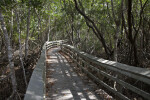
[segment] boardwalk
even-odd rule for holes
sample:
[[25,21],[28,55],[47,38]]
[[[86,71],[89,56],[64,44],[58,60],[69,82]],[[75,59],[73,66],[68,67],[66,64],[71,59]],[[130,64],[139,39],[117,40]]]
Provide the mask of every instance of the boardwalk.
[[[41,100],[45,99],[50,100],[102,100],[102,98],[105,100],[113,100],[112,96],[108,95],[105,91],[112,93],[115,99],[116,98],[120,100],[129,100],[134,98],[136,99],[141,98],[144,100],[150,100],[150,95],[149,90],[145,89],[145,90],[140,87],[139,86],[142,81],[145,85],[143,86],[149,87],[150,83],[150,72],[148,69],[135,67],[136,66],[131,66],[120,63],[99,58],[81,51],[74,47],[70,45],[66,44],[62,44],[62,41],[53,41],[51,42],[47,42],[45,43],[41,52],[41,55],[35,68],[31,77],[26,93],[24,100]],[[110,73],[111,72],[116,72],[118,76],[119,75],[121,74],[123,76],[128,77],[128,79],[132,79],[136,80],[136,84],[130,83],[123,79],[119,79]],[[60,43],[62,48],[62,52],[67,53],[74,62],[70,65],[67,61],[59,52],[60,50],[59,45]],[[123,87],[123,91],[122,92],[116,91],[116,89],[112,86],[112,82],[117,82],[117,84],[119,84]],[[82,74],[81,71],[80,71],[81,77],[77,75],[74,71],[80,70],[82,69]],[[129,89],[132,92],[137,94],[138,95],[133,95],[128,93]],[[98,86],[88,80],[92,80],[98,84]],[[104,90],[102,89],[97,88],[100,87],[104,87]],[[45,57],[46,51],[47,53],[47,59]],[[45,59],[46,61],[47,60],[47,64],[45,64]],[[77,69],[76,64],[78,64],[78,68]],[[45,67],[48,67],[46,68],[46,73],[45,71]],[[107,77],[110,80],[106,80]],[[90,78],[87,78],[87,74],[88,76]],[[93,63],[88,63],[91,62]]]
[[72,68],[64,57],[59,53],[57,52],[61,49],[59,48],[51,48],[53,49],[49,50],[48,54],[50,57],[47,61],[49,62],[47,70],[50,71],[50,75],[46,76],[48,77],[48,84],[51,86],[47,86],[49,91],[48,93],[47,100],[102,100],[102,99],[92,91],[91,87],[82,82],[81,78],[74,72]]

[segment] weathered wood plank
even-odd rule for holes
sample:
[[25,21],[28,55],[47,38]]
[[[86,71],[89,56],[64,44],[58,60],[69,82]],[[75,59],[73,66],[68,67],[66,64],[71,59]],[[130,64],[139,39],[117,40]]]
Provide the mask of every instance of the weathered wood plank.
[[47,50],[55,46],[57,46],[61,44],[62,43],[64,42],[61,39],[60,41],[56,41],[46,42],[43,47],[42,50],[41,56],[40,57],[34,70],[31,77],[27,90],[25,96],[24,100],[43,100],[45,97],[46,91],[45,87],[46,88],[45,84],[46,78],[46,67],[45,63],[46,59],[46,50]]
[[[131,100],[125,96],[114,89],[102,81],[100,80],[91,73],[86,70],[83,66],[78,63],[76,59],[74,59],[70,54],[70,58],[75,61],[78,65],[78,67],[79,65],[81,69],[92,78],[100,84],[112,92],[118,96],[123,100]],[[69,52],[71,52],[70,50]],[[83,63],[83,60],[82,61]]]
[[72,46],[64,44],[62,45],[64,46],[71,49],[73,51],[77,53],[79,54],[77,55],[79,55],[85,59],[86,59],[92,62],[97,64],[98,65],[102,67],[104,67],[113,71],[115,71],[125,75],[141,81],[146,83],[150,85],[150,70],[144,68],[140,68],[132,66],[127,65],[112,61],[106,60],[96,57],[95,57],[84,52],[82,52],[78,50]]
[[[89,64],[88,61],[96,64],[100,66],[101,67],[103,67],[113,71],[118,72],[129,77],[133,78],[137,80],[139,80],[146,83],[150,85],[150,70],[142,68],[139,68],[132,66],[127,65],[112,61],[101,59],[88,54],[84,52],[82,52],[72,46],[64,44],[63,45],[63,49],[66,50],[68,55],[72,58],[74,62],[76,62],[78,66],[79,66],[88,74],[101,84],[112,92],[114,93],[115,89],[107,85],[104,82],[100,80],[91,73],[86,70],[86,69],[81,66],[83,65],[80,65],[76,59],[78,57],[76,57],[77,55],[84,59],[85,59],[85,61],[81,59],[79,59],[83,61],[81,62],[83,62],[88,66],[99,73],[108,78],[114,81],[115,81],[126,88],[140,95],[149,100],[150,96],[150,94],[138,88],[115,77],[114,77],[107,73],[103,71],[102,71],[95,67]],[[125,95],[120,95],[120,92],[119,94],[115,94],[121,97],[123,99],[129,99],[124,96]],[[69,52],[70,54],[70,55],[68,54]]]
[[97,68],[93,66],[88,64],[88,63],[84,61],[87,65],[88,66],[90,67],[99,73],[100,73],[104,76],[114,81],[115,81],[126,88],[144,97],[147,99],[150,99],[150,94],[140,89],[125,82],[115,77],[114,77],[111,75],[105,72],[100,70]]
[[43,100],[43,99],[45,95],[45,84],[44,86],[45,82],[45,77],[44,79],[45,75],[44,76],[45,66],[45,47],[43,47],[44,49],[43,49],[41,54],[40,59],[39,59],[35,69],[34,70],[31,77],[27,90],[25,96],[24,100]]
[[80,65],[80,66],[85,72],[86,73],[92,78],[96,81],[103,86],[116,95],[123,100],[131,100],[119,92],[117,91],[113,88],[108,85],[102,81],[100,80],[91,73],[89,72],[84,68]]

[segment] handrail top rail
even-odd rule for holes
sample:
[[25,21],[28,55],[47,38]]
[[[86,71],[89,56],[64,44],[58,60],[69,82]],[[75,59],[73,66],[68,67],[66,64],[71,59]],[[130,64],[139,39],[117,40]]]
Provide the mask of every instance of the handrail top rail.
[[141,68],[133,66],[128,65],[113,61],[111,61],[100,58],[94,56],[79,50],[76,48],[70,45],[64,44],[62,45],[68,47],[77,53],[81,56],[85,58],[86,60],[86,58],[90,60],[91,61],[98,63],[101,63],[99,64],[104,65],[108,67],[113,67],[122,71],[125,71],[130,73],[135,74],[142,77],[147,79],[148,81],[145,82],[148,84],[150,84],[150,70],[145,68]]
[[46,44],[54,43],[58,43],[62,42],[67,41],[67,39],[65,40],[61,40],[51,41],[47,41]]
[[[57,44],[58,46],[60,42],[61,43],[62,43],[65,41],[63,40],[60,40],[56,41],[49,41],[45,42],[42,48],[40,58],[39,58],[35,68],[33,71],[32,75],[30,79],[30,81],[28,85],[24,99],[25,100],[43,100],[45,97],[46,92],[45,89],[45,84],[46,76],[45,71],[46,73],[45,69],[46,71],[46,51]],[[46,48],[49,46],[50,46],[50,48]]]

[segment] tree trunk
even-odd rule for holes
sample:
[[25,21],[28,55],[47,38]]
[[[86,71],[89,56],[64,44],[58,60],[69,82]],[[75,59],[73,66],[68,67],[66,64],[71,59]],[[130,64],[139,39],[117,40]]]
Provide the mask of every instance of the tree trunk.
[[102,43],[102,47],[103,46],[108,59],[109,59],[109,58],[112,53],[112,52],[108,47],[102,34],[98,28],[95,23],[90,17],[85,14],[85,12],[81,11],[81,10],[78,6],[77,0],[74,0],[76,10],[83,16],[86,21],[87,26],[92,29],[92,30],[97,37],[100,41]]
[[134,64],[136,67],[139,63],[138,61],[137,50],[136,41],[135,39],[133,44],[132,44],[134,52]]
[[10,43],[13,45],[14,44],[13,39],[13,23],[14,25],[13,20],[14,19],[13,16],[14,13],[12,8],[11,13],[11,22],[10,35]]
[[119,32],[119,26],[116,26],[116,31],[114,39],[114,61],[118,62],[118,51],[117,53],[118,49],[118,45],[117,47],[118,44],[118,40]]
[[37,16],[39,16],[38,19],[38,41],[40,38],[40,32],[41,28],[40,30],[41,26],[40,28],[41,24],[40,14]]
[[23,61],[22,57],[23,59],[22,54],[22,50],[21,37],[20,24],[19,14],[16,12],[17,20],[17,30],[19,34],[19,54],[20,58],[21,66],[23,70],[24,80],[27,87],[27,81],[26,77],[25,70],[23,62]]
[[[49,38],[49,37],[51,29],[50,24],[50,14],[49,17],[49,25],[48,23],[49,27],[47,38],[47,41],[51,40]],[[49,6],[49,11],[50,9],[50,4]]]
[[72,45],[74,45],[74,18],[72,13],[71,27],[72,32],[71,33],[71,37]]
[[14,64],[13,59],[12,48],[10,44],[10,39],[8,35],[7,31],[3,17],[1,13],[1,8],[0,10],[0,17],[1,27],[4,34],[5,40],[6,45],[7,49],[8,58],[10,70],[11,78],[13,89],[13,93],[16,93],[17,91],[17,84],[15,75]]
[[[27,24],[27,31],[25,43],[25,60],[27,60],[28,52],[29,47],[28,43],[29,37],[30,25],[30,6],[28,9]],[[30,3],[30,0],[29,1]]]
[[[136,37],[134,40],[132,33],[132,0],[128,0],[128,38],[131,44],[131,48],[132,48],[130,52],[130,58],[132,58],[132,51],[134,54],[134,65],[137,66],[138,64],[138,59],[137,52],[136,41]],[[130,60],[130,62],[131,62],[131,61]]]
[[[119,31],[121,19],[119,18],[122,16],[123,10],[123,0],[121,0],[121,4],[120,9],[117,10],[119,10],[117,15],[119,16],[115,16],[115,13],[113,4],[113,0],[111,0],[112,13],[113,19],[116,25],[116,31],[114,37],[114,61],[118,62],[118,41],[119,35],[120,29]],[[121,92],[122,94],[122,91],[123,87],[119,84],[115,82],[117,81],[114,81],[114,89]],[[115,73],[116,75],[115,76],[120,79],[122,79],[122,76],[121,75],[117,76],[119,75]]]

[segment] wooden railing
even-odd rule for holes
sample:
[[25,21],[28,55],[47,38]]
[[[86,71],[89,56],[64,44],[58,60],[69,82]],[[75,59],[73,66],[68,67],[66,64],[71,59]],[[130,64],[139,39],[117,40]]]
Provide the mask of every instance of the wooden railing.
[[[88,54],[77,49],[72,46],[66,44],[62,44],[66,42],[61,40],[60,41],[56,41],[46,42],[43,47],[41,54],[40,59],[39,59],[35,69],[34,70],[29,83],[24,100],[43,100],[45,97],[45,90],[46,70],[45,72],[46,66],[45,62],[46,58],[46,51],[51,48],[61,45],[61,48],[63,52],[70,56],[72,59],[77,65],[80,70],[85,73],[94,81],[95,81],[112,93],[113,93],[113,95],[120,98],[121,99],[126,100],[130,100],[130,97],[125,94],[124,92],[114,88],[112,84],[110,84],[106,81],[104,81],[104,78],[111,80],[110,83],[117,83],[117,85],[119,84],[122,90],[129,90],[147,100],[150,100],[150,95],[149,91],[145,91],[145,89],[139,88],[138,84],[136,87],[136,83],[140,83],[145,85],[146,87],[150,87],[150,70],[143,68],[138,68],[136,67],[123,64],[112,61],[101,59]],[[130,82],[126,82],[127,79],[132,79],[137,81],[134,84]]]
[[58,46],[61,44],[63,44],[67,42],[67,40],[56,40],[58,41],[54,41],[46,42],[46,48],[47,50],[53,47]]
[[[146,87],[150,87],[150,70],[144,68],[140,68],[123,64],[116,62],[102,59],[88,54],[84,52],[80,51],[72,46],[66,44],[62,44],[61,47],[63,52],[70,56],[75,63],[77,64],[78,68],[82,70],[85,73],[94,81],[95,81],[105,88],[108,91],[112,93],[113,93],[114,96],[120,100],[128,100],[132,99],[122,90],[124,90],[128,91],[126,92],[133,91],[129,93],[134,93],[137,95],[135,96],[140,96],[145,99],[148,100],[150,100],[150,95],[149,91],[145,91],[145,89],[139,88],[139,84],[138,86],[137,83],[141,83],[143,86],[143,83]],[[117,86],[119,86],[119,89],[116,89],[113,85],[116,81]],[[126,80],[128,79],[133,80],[131,81],[135,80],[134,84]],[[109,81],[110,82],[109,84],[108,81],[104,81],[104,77],[108,79]],[[121,90],[119,90],[120,88]],[[147,90],[149,90],[148,88]],[[113,73],[115,74],[112,74]]]
[[58,46],[61,44],[67,42],[63,40],[58,40],[60,41],[56,41],[46,42],[43,47],[41,53],[41,55],[34,70],[30,79],[30,82],[29,82],[27,90],[25,96],[24,100],[43,100],[45,97],[46,91],[45,93],[46,89],[45,85],[46,81],[46,62],[45,64],[46,58],[46,51],[51,48]]

